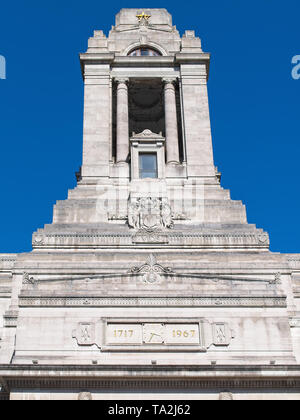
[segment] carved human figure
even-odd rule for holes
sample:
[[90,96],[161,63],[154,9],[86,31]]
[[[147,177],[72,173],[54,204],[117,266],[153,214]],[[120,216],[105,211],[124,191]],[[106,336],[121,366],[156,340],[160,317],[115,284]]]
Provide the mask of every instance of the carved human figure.
[[161,210],[161,216],[162,226],[165,228],[169,228],[173,227],[172,212],[170,206],[166,203],[162,203]]
[[134,202],[129,205],[128,218],[128,220],[129,226],[134,227],[132,228],[139,229],[140,227],[140,206],[138,202]]

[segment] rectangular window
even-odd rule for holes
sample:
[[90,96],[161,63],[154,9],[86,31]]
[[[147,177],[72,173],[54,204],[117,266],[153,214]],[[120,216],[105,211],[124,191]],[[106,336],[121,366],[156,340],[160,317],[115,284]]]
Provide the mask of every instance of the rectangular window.
[[156,178],[158,177],[157,168],[157,154],[155,153],[140,153],[139,156],[139,166],[140,178]]

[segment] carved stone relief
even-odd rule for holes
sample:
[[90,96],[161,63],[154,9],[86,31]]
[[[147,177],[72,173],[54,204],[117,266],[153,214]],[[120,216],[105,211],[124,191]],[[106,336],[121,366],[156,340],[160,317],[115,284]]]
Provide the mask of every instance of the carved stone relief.
[[145,197],[147,198],[139,198],[135,200],[130,202],[128,206],[128,222],[129,226],[135,229],[142,229],[148,231],[153,231],[161,229],[173,228],[174,224],[173,220],[172,211],[167,199],[159,198]]
[[22,283],[25,284],[32,284],[32,286],[35,282],[34,278],[33,277],[29,277],[31,276],[27,273],[25,271],[23,274],[23,279]]
[[227,346],[229,345],[231,340],[234,336],[233,332],[230,330],[228,324],[226,323],[217,322],[212,324],[213,334],[213,345],[218,346]]
[[278,272],[274,275],[274,279],[270,280],[269,283],[272,284],[281,284],[281,274],[282,273]]
[[146,351],[154,346],[160,351],[165,351],[165,349],[176,351],[187,346],[191,346],[190,350],[199,351],[206,351],[211,345],[222,347],[228,347],[234,335],[228,324],[220,322],[212,323],[204,319],[189,319],[185,320],[172,318],[158,320],[150,319],[134,319],[127,323],[125,319],[112,319],[103,319],[93,322],[82,322],[78,324],[77,329],[73,331],[72,337],[76,339],[79,346],[90,346],[95,345],[102,351],[116,351],[123,347],[127,349],[129,345],[134,351]]
[[85,346],[89,346],[94,344],[95,342],[95,324],[93,323],[87,323],[81,322],[83,323],[79,323],[77,329],[73,331],[72,338],[76,338],[78,345]]
[[129,270],[130,273],[137,274],[142,274],[144,273],[143,279],[144,283],[147,283],[151,284],[159,282],[161,279],[160,273],[172,274],[173,272],[171,268],[169,267],[166,268],[161,265],[157,263],[156,257],[152,254],[151,253],[145,264],[141,265],[140,267],[136,267],[136,266]]

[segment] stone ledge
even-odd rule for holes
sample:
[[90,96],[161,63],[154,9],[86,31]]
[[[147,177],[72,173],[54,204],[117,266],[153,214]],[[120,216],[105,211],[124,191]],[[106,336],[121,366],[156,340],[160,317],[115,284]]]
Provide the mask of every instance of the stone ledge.
[[11,296],[11,288],[5,287],[0,287],[0,297],[3,298],[10,298]]
[[20,307],[107,307],[171,307],[265,307],[286,308],[286,297],[195,297],[108,297],[82,297],[60,296],[39,296],[35,297],[28,295],[27,291],[20,295],[19,304]]
[[181,231],[169,232],[168,231],[158,232],[143,233],[142,240],[137,241],[137,236],[142,234],[134,231],[131,233],[94,233],[90,234],[82,233],[34,234],[32,243],[34,249],[49,248],[71,248],[74,246],[84,248],[91,247],[131,247],[148,244],[152,245],[156,244],[161,247],[179,247],[188,246],[197,249],[237,249],[241,250],[256,249],[269,249],[269,238],[267,234],[258,231],[258,234],[244,233],[226,233],[222,234],[214,233],[194,233]]
[[243,365],[243,369],[239,366],[226,365],[180,366],[171,367],[167,365],[135,366],[117,366],[77,365],[0,365],[0,383],[6,382],[10,389],[26,388],[31,389],[76,388],[80,386],[96,389],[149,389],[158,388],[162,389],[169,388],[177,389],[184,388],[190,389],[235,388],[244,388],[300,389],[300,369],[298,365],[280,365],[276,366],[262,365]]

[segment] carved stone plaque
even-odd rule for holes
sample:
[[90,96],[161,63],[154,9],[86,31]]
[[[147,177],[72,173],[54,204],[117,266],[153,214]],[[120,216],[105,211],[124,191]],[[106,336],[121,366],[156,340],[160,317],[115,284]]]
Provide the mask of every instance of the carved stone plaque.
[[92,323],[81,322],[83,323],[79,323],[77,329],[73,331],[72,337],[77,339],[78,345],[87,346],[94,344],[95,340],[95,325]]
[[96,345],[102,352],[109,351],[129,350],[134,351],[179,351],[183,350],[188,351],[205,351],[212,346],[228,347],[235,335],[234,331],[230,327],[228,323],[224,322],[211,322],[205,319],[187,319],[174,318],[170,319],[164,318],[158,320],[154,318],[143,319],[131,318],[128,322],[122,318],[102,318],[95,322],[82,322],[77,325],[77,329],[73,331],[73,338],[76,339],[79,346],[89,346]]
[[213,344],[216,346],[224,346],[229,345],[232,337],[232,332],[231,332],[227,323],[223,323],[219,322],[212,325],[213,329]]
[[151,323],[145,323],[143,324],[107,324],[106,333],[106,345],[121,345],[123,344],[128,345],[132,344],[149,345],[147,344],[156,345],[183,345],[192,344],[200,345],[199,324],[173,324]]

